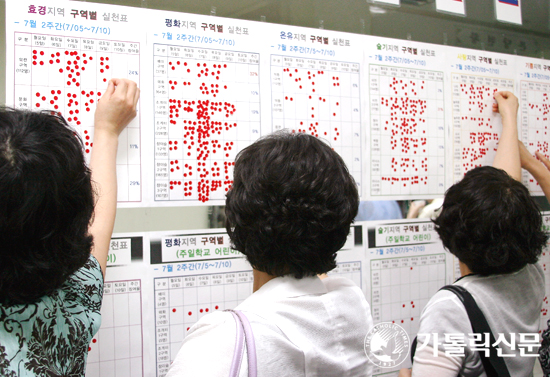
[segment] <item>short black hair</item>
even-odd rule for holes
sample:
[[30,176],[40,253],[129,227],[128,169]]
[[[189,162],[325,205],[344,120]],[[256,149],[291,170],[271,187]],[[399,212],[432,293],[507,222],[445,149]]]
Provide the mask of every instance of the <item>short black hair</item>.
[[445,247],[473,272],[484,275],[516,272],[528,264],[536,263],[548,238],[542,227],[542,218],[538,207],[523,184],[510,177],[505,171],[489,166],[475,168],[468,172],[461,181],[450,187],[446,193],[441,213],[434,221],[435,227]]
[[91,173],[86,165],[81,140],[60,115],[52,112],[35,112],[2,108],[0,112],[0,302],[14,304],[32,302],[60,287],[70,275],[83,266],[89,257],[93,240],[88,230],[94,207],[94,197],[91,181]]
[[287,131],[280,131],[260,139],[237,154],[234,171],[234,181],[227,195],[225,212],[227,217],[226,227],[234,248],[244,254],[255,269],[276,276],[291,275],[298,279],[330,271],[336,266],[336,252],[345,244],[351,224],[357,213],[359,198],[357,187],[343,160],[329,145],[317,138],[306,134]]

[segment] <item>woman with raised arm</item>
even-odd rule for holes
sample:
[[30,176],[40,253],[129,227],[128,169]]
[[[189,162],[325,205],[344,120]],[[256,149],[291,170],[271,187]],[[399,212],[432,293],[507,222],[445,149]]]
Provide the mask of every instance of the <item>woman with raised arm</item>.
[[90,167],[86,166],[82,143],[75,132],[58,113],[48,111],[38,112],[7,109],[0,110],[0,376],[84,376],[89,343],[99,329],[104,276],[110,240],[116,214],[116,157],[119,134],[135,116],[139,90],[134,82],[122,79],[112,79],[98,104],[95,115],[93,146]]
[[[494,95],[497,102],[493,108],[502,115],[503,129],[493,166],[479,167],[468,172],[461,181],[452,186],[446,193],[441,213],[434,223],[445,248],[459,259],[462,277],[452,285],[461,287],[471,294],[486,320],[498,344],[497,358],[503,358],[508,375],[516,377],[531,376],[537,353],[538,342],[532,340],[538,336],[541,304],[545,295],[543,270],[536,262],[547,240],[547,236],[542,230],[542,222],[539,210],[525,186],[519,182],[521,175],[520,152],[517,137],[517,99],[511,92],[499,92]],[[473,376],[490,376],[491,372],[479,354],[490,347],[488,339],[485,334],[475,334],[463,301],[451,290],[440,290],[430,300],[422,312],[412,369],[402,369],[399,376],[436,376],[440,377]],[[482,342],[476,344],[476,338]]]

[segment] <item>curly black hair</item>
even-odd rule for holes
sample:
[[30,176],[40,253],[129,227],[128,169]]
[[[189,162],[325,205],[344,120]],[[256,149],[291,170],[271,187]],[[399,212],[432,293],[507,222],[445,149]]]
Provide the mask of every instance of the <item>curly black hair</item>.
[[473,272],[484,275],[511,273],[519,270],[528,264],[536,263],[548,238],[542,229],[542,220],[539,209],[524,185],[511,177],[505,171],[486,165],[469,171],[461,181],[450,187],[446,193],[441,213],[434,221],[435,227],[445,247]]
[[234,248],[242,252],[254,268],[274,276],[290,275],[299,278],[327,272],[335,267],[336,252],[343,246],[349,233],[350,226],[357,213],[359,201],[357,186],[341,157],[324,142],[310,135],[281,131],[258,140],[237,155],[234,172],[234,182],[228,193],[225,208],[227,219],[226,227]]
[[0,303],[15,304],[32,302],[60,287],[70,275],[83,266],[89,257],[93,241],[88,229],[94,208],[94,196],[91,181],[91,173],[86,165],[81,140],[61,116],[51,112],[35,112],[2,108],[0,112]]

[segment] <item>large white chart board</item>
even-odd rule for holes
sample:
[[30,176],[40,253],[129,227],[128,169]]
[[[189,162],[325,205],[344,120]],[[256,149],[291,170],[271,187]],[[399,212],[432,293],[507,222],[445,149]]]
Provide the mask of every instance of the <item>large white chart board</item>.
[[[87,156],[93,149],[93,112],[107,81],[113,77],[127,77],[140,83],[142,96],[138,115],[121,136],[117,165],[120,207],[223,204],[226,192],[231,188],[234,161],[238,152],[262,136],[281,129],[310,134],[325,140],[342,156],[357,183],[363,200],[426,198],[441,195],[471,168],[492,163],[501,130],[501,118],[491,110],[496,90],[513,90],[520,99],[520,123],[522,139],[533,153],[537,150],[548,154],[548,87],[550,83],[550,63],[544,60],[345,33],[160,11],[73,2],[37,6],[27,1],[7,1],[7,105],[60,112],[83,138]],[[534,194],[541,195],[538,185],[527,175],[523,178]]]

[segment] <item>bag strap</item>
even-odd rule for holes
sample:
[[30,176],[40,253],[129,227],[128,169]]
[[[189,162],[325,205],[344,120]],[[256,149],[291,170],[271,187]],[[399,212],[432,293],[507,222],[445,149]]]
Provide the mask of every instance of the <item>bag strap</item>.
[[489,350],[489,357],[486,357],[485,352],[478,351],[486,373],[488,377],[511,377],[503,358],[498,358],[497,351],[498,346],[494,346],[495,342],[495,338],[485,317],[473,297],[464,287],[456,285],[448,285],[441,288],[440,290],[449,290],[457,295],[464,305],[473,329],[474,333],[481,334],[488,333],[490,341]]
[[225,310],[232,314],[236,323],[236,336],[235,349],[230,370],[229,377],[238,377],[239,375],[242,359],[244,354],[243,349],[244,342],[246,341],[247,356],[248,362],[248,377],[257,377],[257,361],[255,343],[254,337],[250,323],[243,312],[236,310]]

